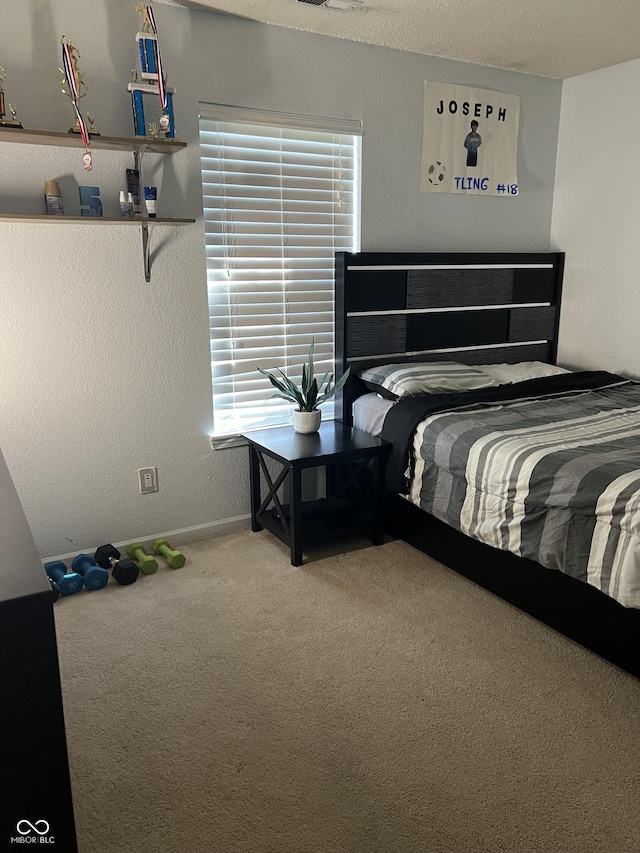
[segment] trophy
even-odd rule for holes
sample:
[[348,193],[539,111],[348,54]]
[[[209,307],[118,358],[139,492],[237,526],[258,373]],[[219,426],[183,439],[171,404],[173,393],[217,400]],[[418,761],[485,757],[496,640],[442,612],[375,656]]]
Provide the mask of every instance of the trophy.
[[100,136],[100,132],[94,127],[95,117],[87,112],[87,118],[89,122],[89,134],[93,136]]
[[3,68],[0,67],[0,128],[16,128],[20,129],[24,126],[17,120],[16,112],[12,105],[8,103],[9,110],[12,116],[12,119],[5,119],[6,112],[5,108],[4,91],[3,86],[6,75]]
[[[81,127],[82,119],[78,103],[80,99],[86,96],[88,88],[78,67],[78,62],[80,55],[77,49],[69,40],[62,36],[61,41],[63,48],[63,63],[66,67],[57,69],[64,75],[60,85],[62,93],[71,99],[76,117],[75,125],[67,132],[80,134],[84,132]],[[87,115],[91,126],[86,132],[95,135],[100,135],[93,125],[94,117]]]
[[[85,171],[92,171],[92,154],[89,149],[90,139],[89,129],[80,109],[79,101],[87,92],[87,88],[79,71],[78,66],[79,52],[64,35],[61,37],[63,68],[57,69],[64,75],[61,82],[62,92],[70,98],[76,118],[76,123],[69,133],[80,133],[85,150],[83,157],[83,163]],[[93,125],[93,117],[90,124]]]
[[[127,90],[131,93],[135,135],[140,137],[165,138],[175,139],[175,130],[173,104],[174,89],[166,85],[166,77],[163,70],[154,15],[151,6],[141,3],[135,8],[142,14],[142,29],[135,36],[138,46],[141,68],[140,75],[132,69],[132,82],[128,83]],[[145,122],[144,95],[152,95],[160,99],[160,114],[157,121]]]

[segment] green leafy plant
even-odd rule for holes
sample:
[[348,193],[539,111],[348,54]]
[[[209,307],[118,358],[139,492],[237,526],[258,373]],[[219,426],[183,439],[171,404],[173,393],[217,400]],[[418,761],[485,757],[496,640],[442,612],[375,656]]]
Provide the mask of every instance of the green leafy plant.
[[333,379],[333,374],[328,372],[323,375],[319,381],[314,374],[313,358],[314,348],[314,342],[312,341],[309,351],[307,363],[302,365],[302,381],[299,387],[286,376],[282,370],[276,369],[281,378],[266,370],[258,368],[259,372],[268,377],[272,385],[276,388],[276,393],[271,396],[281,398],[297,405],[297,410],[303,412],[310,412],[316,410],[320,404],[331,398],[343,387],[349,376],[352,367],[348,367],[342,377],[333,386],[331,383]]

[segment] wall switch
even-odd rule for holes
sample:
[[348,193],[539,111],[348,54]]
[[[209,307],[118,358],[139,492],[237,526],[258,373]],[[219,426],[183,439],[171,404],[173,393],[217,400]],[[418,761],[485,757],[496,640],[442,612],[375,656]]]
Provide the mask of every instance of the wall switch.
[[154,467],[149,467],[145,468],[138,469],[140,493],[144,494],[154,493],[158,491],[157,478],[157,469]]

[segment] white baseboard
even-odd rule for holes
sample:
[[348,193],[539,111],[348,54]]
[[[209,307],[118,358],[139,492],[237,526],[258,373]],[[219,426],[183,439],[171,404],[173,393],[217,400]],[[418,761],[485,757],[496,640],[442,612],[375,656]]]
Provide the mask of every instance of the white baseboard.
[[[135,537],[120,543],[112,543],[122,554],[126,556],[126,549],[131,542],[138,541],[145,543],[150,542],[158,538],[166,538],[172,547],[176,544],[184,544],[198,539],[207,538],[213,535],[250,526],[251,515],[248,514],[213,522],[161,533],[148,534],[143,536]],[[70,553],[43,558],[42,563],[49,562],[54,560],[69,561],[80,553],[94,554],[99,545],[82,548]]]

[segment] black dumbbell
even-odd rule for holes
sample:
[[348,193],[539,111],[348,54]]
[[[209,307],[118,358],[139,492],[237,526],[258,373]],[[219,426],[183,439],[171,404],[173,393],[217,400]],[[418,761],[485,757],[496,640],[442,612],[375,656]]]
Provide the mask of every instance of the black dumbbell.
[[120,585],[127,585],[133,583],[137,580],[139,573],[139,568],[130,558],[119,559],[121,555],[119,551],[111,544],[105,544],[97,549],[95,556],[96,563],[103,568],[107,569],[111,568],[113,577]]

